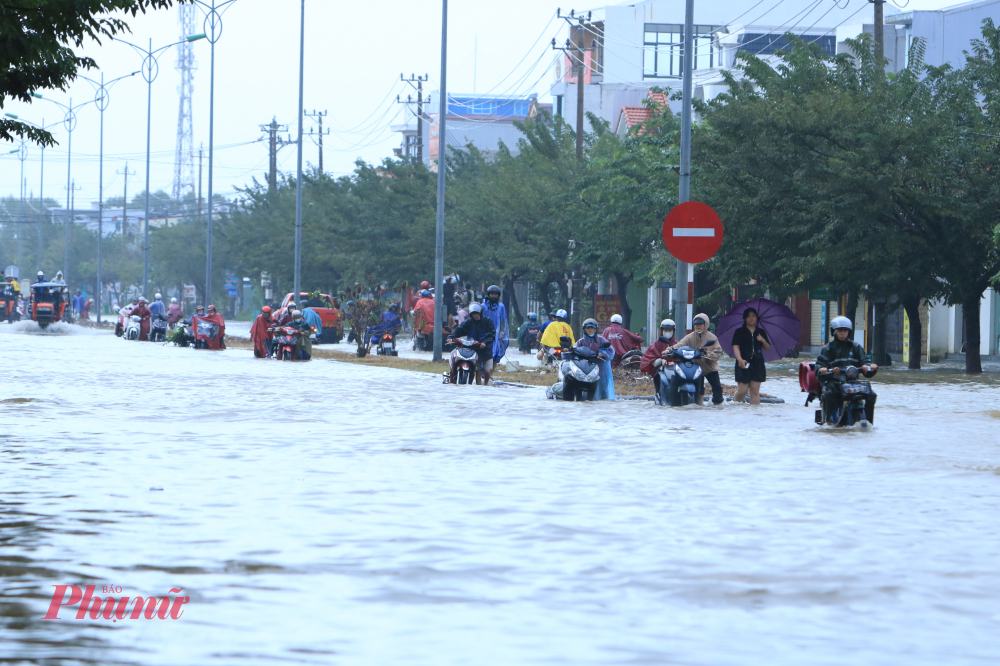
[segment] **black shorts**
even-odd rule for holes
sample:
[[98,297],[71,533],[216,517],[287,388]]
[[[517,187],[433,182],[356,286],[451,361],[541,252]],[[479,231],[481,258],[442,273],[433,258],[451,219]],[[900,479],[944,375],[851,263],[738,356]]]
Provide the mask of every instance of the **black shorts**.
[[453,299],[446,299],[446,315],[457,316],[457,306]]
[[749,367],[745,369],[740,367],[738,361],[735,370],[735,381],[739,384],[749,384],[752,382],[760,382],[762,383],[766,381],[766,370],[763,362],[758,362],[751,361]]

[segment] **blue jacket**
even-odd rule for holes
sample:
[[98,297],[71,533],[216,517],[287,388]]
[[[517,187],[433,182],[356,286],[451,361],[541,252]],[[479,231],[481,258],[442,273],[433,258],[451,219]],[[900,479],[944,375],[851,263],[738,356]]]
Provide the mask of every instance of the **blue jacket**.
[[382,315],[379,323],[369,329],[369,335],[374,336],[381,336],[387,334],[392,334],[394,335],[400,331],[402,327],[401,319],[392,311],[385,311]]
[[154,301],[148,305],[151,315],[165,315],[166,310],[164,304],[160,301]]
[[504,357],[509,345],[509,333],[507,315],[504,304],[500,301],[494,306],[487,298],[482,305],[484,318],[488,318],[494,324],[495,330],[495,339],[493,347],[493,358],[496,363]]
[[74,295],[72,300],[73,308],[75,312],[81,312],[83,309],[86,302],[86,298],[82,295]]
[[322,320],[312,307],[307,307],[302,310],[304,320],[312,327],[316,330],[316,335],[319,336],[322,332]]

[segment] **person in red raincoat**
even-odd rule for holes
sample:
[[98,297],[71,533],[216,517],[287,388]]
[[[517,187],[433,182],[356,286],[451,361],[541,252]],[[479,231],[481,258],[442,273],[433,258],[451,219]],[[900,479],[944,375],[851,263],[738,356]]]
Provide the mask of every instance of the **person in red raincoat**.
[[131,315],[141,317],[140,328],[139,341],[149,341],[148,335],[150,328],[151,313],[147,306],[148,300],[141,296],[138,303],[131,311]]
[[255,320],[250,331],[251,338],[254,344],[254,355],[258,358],[268,358],[271,354],[272,348],[271,342],[274,335],[269,329],[277,323],[271,318],[271,308],[268,306],[264,306],[260,314]]
[[677,340],[674,336],[676,328],[674,321],[667,318],[660,323],[660,338],[666,338],[668,342],[663,342],[658,338],[645,350],[640,363],[640,370],[652,377],[656,391],[659,392],[660,381],[659,376],[659,369],[665,363],[670,366],[673,362],[664,359],[662,354],[671,346],[677,344]]
[[209,349],[226,349],[224,338],[225,334],[225,324],[223,315],[216,310],[214,305],[209,305],[205,315],[196,315],[193,319],[194,334],[197,340],[199,333],[199,322],[209,322],[218,325],[219,329],[215,337],[206,339],[205,341]]
[[644,341],[643,337],[630,331],[622,326],[622,315],[616,314],[611,317],[610,323],[601,334],[611,343],[615,353],[610,366],[614,368],[620,365],[625,354],[630,351],[637,345],[641,345]]
[[434,326],[435,301],[430,295],[429,291],[425,289],[421,293],[421,297],[416,303],[413,308],[414,320],[413,318],[414,330],[426,335],[433,335]]

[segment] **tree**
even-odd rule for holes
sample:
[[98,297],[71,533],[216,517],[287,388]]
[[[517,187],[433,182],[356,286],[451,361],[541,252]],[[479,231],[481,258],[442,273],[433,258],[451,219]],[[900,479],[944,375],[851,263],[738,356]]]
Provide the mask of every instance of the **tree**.
[[[117,11],[134,16],[141,11],[170,8],[174,0],[0,0],[0,109],[9,97],[28,103],[32,103],[32,94],[40,90],[65,89],[80,69],[88,70],[98,66],[92,58],[77,56],[72,47],[81,47],[87,39],[99,42],[102,37],[112,38],[130,29],[124,19],[109,15]],[[55,143],[49,132],[16,120],[5,118],[0,120],[0,139],[13,142],[15,136],[27,139],[39,145],[49,146]]]

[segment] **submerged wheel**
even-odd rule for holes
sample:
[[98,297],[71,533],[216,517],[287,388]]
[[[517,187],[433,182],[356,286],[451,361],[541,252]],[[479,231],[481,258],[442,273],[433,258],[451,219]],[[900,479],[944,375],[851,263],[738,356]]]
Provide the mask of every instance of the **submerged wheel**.
[[457,384],[462,385],[471,384],[471,375],[470,371],[463,369],[459,369],[457,375]]

